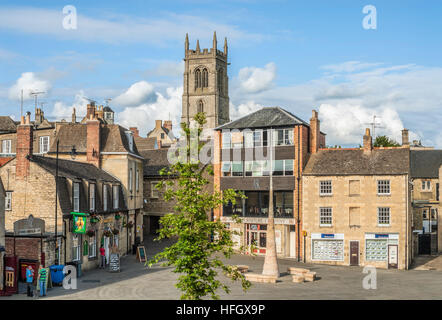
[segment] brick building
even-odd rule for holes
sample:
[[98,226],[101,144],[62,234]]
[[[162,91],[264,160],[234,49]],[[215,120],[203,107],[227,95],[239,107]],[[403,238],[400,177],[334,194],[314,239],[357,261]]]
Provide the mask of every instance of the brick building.
[[[236,239],[237,245],[249,248],[253,242],[257,247],[257,254],[266,254],[266,237],[269,195],[270,169],[273,177],[277,254],[281,256],[301,259],[303,243],[301,237],[303,213],[302,206],[303,191],[301,183],[301,177],[309,156],[325,145],[325,135],[320,130],[320,124],[315,110],[309,124],[284,109],[277,107],[268,107],[216,128],[214,143],[214,186],[217,190],[234,189],[242,191],[248,198],[244,200],[238,200],[235,206],[229,205],[215,210],[214,217],[228,224],[230,229],[242,232],[242,236]],[[241,224],[235,224],[231,218],[233,214],[237,215],[243,220]],[[272,161],[273,168],[269,169]],[[272,151],[272,160],[269,158]]]
[[321,263],[341,265],[372,265],[383,268],[389,267],[407,269],[413,258],[412,241],[412,218],[410,178],[410,151],[408,146],[392,148],[373,148],[369,129],[367,129],[363,141],[363,148],[347,149],[321,149],[311,156],[303,173],[302,181],[304,193],[302,204],[304,212],[303,217],[305,252],[305,261],[311,263]]

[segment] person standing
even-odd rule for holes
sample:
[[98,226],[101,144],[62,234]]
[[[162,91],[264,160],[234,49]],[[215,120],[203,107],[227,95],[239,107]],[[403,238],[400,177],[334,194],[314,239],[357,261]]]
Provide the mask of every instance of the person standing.
[[39,280],[40,292],[40,296],[46,296],[46,292],[47,290],[46,285],[47,273],[47,269],[42,266],[40,266],[39,273]]
[[27,296],[29,297],[33,297],[33,290],[34,272],[33,267],[29,265],[26,270],[26,274],[27,292]]
[[106,263],[105,250],[103,246],[102,244],[99,250],[100,250],[100,268],[103,268],[104,270]]

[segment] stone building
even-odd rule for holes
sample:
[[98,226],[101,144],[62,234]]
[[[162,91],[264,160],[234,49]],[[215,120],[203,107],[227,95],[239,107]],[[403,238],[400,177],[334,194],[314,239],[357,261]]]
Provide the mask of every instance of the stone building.
[[5,241],[5,196],[6,196],[4,187],[2,182],[0,179],[0,292],[4,290],[4,282],[5,274],[4,266],[5,246],[6,246]]
[[[318,148],[325,146],[325,135],[320,130],[320,125],[317,112],[313,110],[313,115],[309,124],[284,109],[277,107],[267,107],[236,120],[215,128],[214,151],[214,184],[215,190],[235,189],[243,192],[248,199],[238,200],[235,206],[229,205],[215,210],[214,217],[228,224],[229,228],[243,234],[236,239],[237,247],[244,246],[249,252],[252,242],[257,247],[256,254],[265,254],[266,248],[269,196],[270,170],[272,170],[274,193],[274,208],[275,216],[277,255],[301,259],[303,245],[301,236],[303,215],[302,202],[304,191],[301,184],[301,176],[310,154],[317,152]],[[241,224],[237,224],[232,220],[231,215],[237,215],[242,219]],[[273,168],[269,169],[272,162]]]
[[[52,264],[57,260],[62,263],[73,261],[83,263],[83,268],[87,269],[97,265],[96,252],[102,242],[107,249],[107,254],[112,246],[116,244],[121,254],[129,252],[136,241],[142,241],[142,218],[139,213],[142,206],[143,187],[142,182],[143,159],[137,150],[131,131],[117,125],[105,123],[94,115],[84,124],[75,122],[57,125],[51,147],[46,154],[33,154],[34,128],[28,115],[17,128],[17,145],[15,157],[0,168],[0,175],[7,188],[7,211],[6,228],[11,231],[13,238],[17,236],[14,223],[31,215],[44,221],[46,230],[40,238],[44,239],[40,245],[33,246],[45,254],[37,254],[38,263]],[[86,234],[72,234],[74,217],[85,213],[88,230]],[[57,143],[58,142],[58,178],[57,203],[55,186]],[[18,254],[19,249],[15,242],[9,254]],[[59,214],[55,224],[55,209]],[[54,239],[57,233],[57,245]]]
[[165,120],[163,125],[163,120],[155,120],[155,127],[147,134],[147,138],[149,139],[154,138],[157,140],[157,144],[159,148],[167,148],[171,146],[176,140],[172,130],[172,121],[170,120]]
[[382,268],[391,268],[408,269],[414,254],[412,246],[412,219],[410,173],[410,151],[408,146],[392,148],[373,148],[369,129],[367,129],[363,141],[363,148],[347,149],[321,149],[311,156],[303,173],[302,181],[304,194],[302,201],[305,250],[305,261],[311,263],[322,263],[340,265],[371,265]]
[[194,50],[189,49],[189,40],[186,33],[185,48],[185,56],[184,60],[185,64],[183,91],[181,122],[189,123],[198,112],[205,112],[207,120],[204,128],[212,129],[230,121],[229,108],[228,81],[227,67],[228,65],[228,56],[227,39],[224,40],[224,51],[217,50],[217,42],[216,33],[214,33],[213,40],[213,44],[211,49],[200,49],[199,40],[197,40],[196,49]]
[[418,150],[412,149],[410,152],[411,176],[411,180],[413,188],[412,195],[412,201],[414,217],[413,226],[415,238],[414,247],[414,251],[419,254],[434,254],[437,252],[442,252],[442,225],[440,193],[440,169],[442,166],[442,150]]

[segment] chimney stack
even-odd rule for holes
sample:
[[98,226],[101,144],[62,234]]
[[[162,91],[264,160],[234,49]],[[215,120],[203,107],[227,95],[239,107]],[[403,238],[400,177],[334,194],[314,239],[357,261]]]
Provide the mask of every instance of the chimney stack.
[[319,138],[320,140],[320,122],[318,118],[318,113],[316,110],[312,110],[312,117],[310,120],[310,152],[313,154],[318,152],[320,143]]
[[172,131],[172,121],[170,120],[165,120],[163,126],[165,128],[169,130],[170,131]]
[[91,118],[86,122],[87,130],[87,162],[92,164],[99,168],[100,168],[100,133],[101,125],[99,120]]
[[410,145],[409,140],[409,133],[408,129],[405,129],[405,127],[402,131],[402,146],[408,146]]
[[91,103],[87,105],[87,113],[86,117],[87,119],[91,119],[95,118],[95,104],[96,103],[92,102]]
[[139,137],[139,129],[138,131],[137,127],[130,127],[130,129],[129,127],[130,131],[132,131],[134,137]]
[[366,128],[366,130],[365,134],[363,138],[363,147],[364,153],[368,152],[369,153],[372,151],[373,147],[372,142],[372,138],[370,133],[370,129],[368,128]]
[[155,127],[156,129],[160,129],[162,126],[162,120],[155,120]]
[[27,112],[26,117],[22,116],[20,125],[17,126],[17,135],[16,158],[16,178],[20,180],[28,177],[30,164],[27,156],[32,156],[33,146],[33,128],[30,122],[30,112]]
[[72,114],[72,123],[76,123],[76,110],[74,106]]

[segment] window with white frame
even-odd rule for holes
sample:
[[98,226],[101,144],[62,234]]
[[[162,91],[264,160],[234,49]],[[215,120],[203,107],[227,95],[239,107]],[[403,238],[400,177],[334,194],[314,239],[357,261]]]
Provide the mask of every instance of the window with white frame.
[[6,193],[5,200],[5,210],[9,210],[8,211],[12,210],[12,193],[11,191],[7,191]]
[[108,185],[104,184],[103,187],[103,210],[106,211],[108,210]]
[[424,180],[426,181],[422,181],[422,191],[431,191],[432,187],[431,189],[431,181],[429,180]]
[[246,131],[243,131],[244,138],[244,142],[245,148],[253,148],[253,131],[249,130],[244,130]]
[[332,224],[332,208],[330,207],[320,207],[319,213],[320,215],[320,226],[331,226]]
[[2,153],[5,154],[11,154],[11,140],[3,140],[2,143]]
[[89,258],[95,258],[97,255],[97,250],[96,235],[96,231],[93,236],[89,237]]
[[390,224],[390,208],[388,207],[379,207],[378,210],[378,225],[381,226],[389,226]]
[[129,190],[131,194],[133,190],[133,170],[134,169],[130,168],[129,173]]
[[80,261],[81,255],[81,248],[80,239],[79,235],[75,234],[72,237],[72,261]]
[[73,211],[75,212],[79,212],[80,210],[80,183],[74,182],[73,185]]
[[119,186],[112,186],[113,190],[113,209],[118,209],[119,207]]
[[89,186],[89,203],[90,211],[95,211],[96,203],[95,199],[96,191],[96,185],[92,183]]
[[151,183],[151,198],[159,198],[159,191],[156,187],[156,185],[159,183],[156,181],[152,182]]
[[41,136],[39,140],[40,149],[40,153],[47,153],[49,151],[49,147],[50,137],[48,136]]
[[259,147],[262,146],[262,137],[263,131],[261,130],[255,130],[253,133],[253,137],[254,145],[255,147]]
[[275,129],[273,133],[273,145],[276,146],[292,145],[294,144],[293,139],[293,130],[294,129],[291,128],[287,129]]
[[222,148],[227,149],[229,149],[231,146],[231,132],[229,131],[227,132],[223,132],[222,135]]
[[139,190],[139,169],[136,169],[136,192],[140,191]]
[[325,196],[332,195],[332,181],[330,180],[323,180],[325,181],[320,181],[319,190],[321,196]]
[[391,192],[390,187],[390,180],[378,180],[377,183],[377,194],[380,195],[390,195]]

